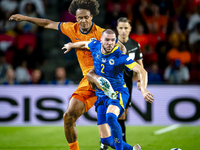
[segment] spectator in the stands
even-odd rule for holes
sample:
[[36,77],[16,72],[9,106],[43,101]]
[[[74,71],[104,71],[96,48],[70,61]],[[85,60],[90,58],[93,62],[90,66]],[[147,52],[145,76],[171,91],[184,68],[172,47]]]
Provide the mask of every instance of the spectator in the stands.
[[51,81],[50,84],[59,84],[64,85],[73,84],[75,83],[66,77],[67,75],[64,67],[58,67],[57,69],[56,67],[55,74],[55,80]]
[[3,83],[5,85],[16,85],[21,84],[15,80],[15,71],[11,68],[9,68],[8,70],[7,68],[5,80]]
[[155,63],[151,63],[153,64],[151,65],[149,70],[148,71],[148,83],[151,84],[162,84],[164,80],[163,79],[163,75],[159,69],[158,63],[157,62],[153,62]]
[[[14,13],[18,13],[17,8],[18,10],[17,5],[18,4],[15,1],[9,0],[3,0],[5,1],[1,1],[0,6],[0,33],[1,35],[3,31],[3,34],[8,31],[12,31],[12,33],[15,28],[16,28],[17,22],[12,21],[14,22],[8,20],[10,16]],[[15,35],[14,32],[13,34]],[[16,5],[14,4],[16,3]]]
[[127,17],[127,14],[120,10],[120,3],[118,2],[113,2],[113,6],[111,11],[107,12],[105,19],[106,28],[113,28],[111,29],[116,30],[117,22],[118,18],[123,17]]
[[45,17],[46,16],[45,11],[45,9],[44,4],[42,0],[22,0],[20,3],[19,10],[20,14],[25,15],[27,15],[25,10],[27,9],[25,8],[27,4],[33,4],[35,6],[35,10],[37,14],[41,17]]
[[191,46],[198,41],[200,41],[200,21],[196,26],[195,31],[190,34],[189,37],[189,43]]
[[30,76],[27,66],[27,62],[24,60],[22,60],[20,66],[19,65],[16,69],[16,81],[21,83],[22,84],[27,84],[25,83],[30,82]]
[[170,45],[174,48],[178,48],[179,47],[181,42],[186,42],[186,37],[185,35],[180,28],[179,23],[178,21],[173,21],[175,22],[171,22],[172,28],[169,34],[169,41]]
[[6,62],[5,53],[4,52],[0,50],[0,84],[2,84],[5,80],[6,73],[8,69],[12,68],[12,66]]
[[136,41],[140,44],[141,48],[141,50],[142,52],[144,48],[145,47],[143,46],[148,44],[148,38],[147,34],[144,33],[144,28],[142,24],[138,23],[137,25],[136,23],[136,32],[135,33],[131,33],[130,36],[130,38]]
[[[145,19],[149,32],[152,33],[156,34],[160,32],[166,33],[167,26],[168,22],[168,20],[167,16],[163,15],[160,14],[160,12],[159,8],[156,4],[153,4],[149,5],[149,7],[145,6],[146,7],[142,9],[144,9],[142,13],[144,19]],[[149,10],[149,13],[147,13],[147,10]]]
[[181,61],[179,59],[175,59],[172,63],[173,64],[171,64],[165,69],[164,78],[167,82],[167,83],[174,84],[183,84],[188,83],[188,82],[190,78],[189,69],[188,70],[187,66],[181,64]]
[[152,30],[153,34],[154,32],[156,33],[163,32],[161,33],[166,33],[167,25],[168,24],[168,20],[167,16],[163,15],[160,14],[160,12],[159,7],[155,4],[154,3],[151,7],[152,13],[153,11],[153,16],[149,18],[148,18],[147,22],[147,26],[148,26],[150,33]]
[[200,23],[200,4],[198,4],[196,8],[196,12],[192,15],[191,15],[189,19],[187,28],[189,32],[193,32],[197,24]]
[[140,1],[136,1],[132,7],[132,9],[131,13],[129,12],[128,14],[130,18],[132,16],[131,20],[132,20],[131,24],[132,28],[132,32],[135,33],[136,33],[137,25],[140,24],[142,25],[144,29],[143,29],[145,34],[149,33],[148,32],[148,28],[146,23],[145,20],[143,13],[145,13],[146,9],[148,5],[148,2],[146,0],[142,0]]
[[17,12],[18,6],[18,1],[16,0],[3,0],[0,2],[0,6],[2,10],[2,11],[9,14],[9,16],[12,14]]
[[[36,11],[36,7],[34,3],[32,2],[28,2],[27,0],[27,2],[23,8],[24,9],[22,14],[26,16],[33,17],[37,17],[35,18],[39,17],[38,13]],[[26,33],[28,32],[32,33],[36,33],[38,29],[38,26],[32,23],[25,21],[21,21],[23,22],[19,22],[18,25],[19,29],[24,32]]]
[[43,79],[42,73],[40,69],[34,69],[31,74],[31,81],[27,83],[30,84],[46,84],[46,83]]
[[158,61],[158,57],[156,53],[151,45],[146,45],[144,46],[143,55],[143,62],[145,67],[147,68],[151,66],[153,62],[157,62]]
[[170,44],[165,43],[167,42],[162,41],[158,43],[156,47],[155,52],[156,52],[158,57],[158,62],[159,68],[163,73],[168,64],[166,60],[166,56],[168,51],[168,45]]
[[173,48],[168,51],[167,56],[167,61],[171,61],[177,59],[179,59],[183,65],[188,64],[191,62],[191,54],[188,50],[185,43],[184,42],[180,43],[180,44],[178,48]]

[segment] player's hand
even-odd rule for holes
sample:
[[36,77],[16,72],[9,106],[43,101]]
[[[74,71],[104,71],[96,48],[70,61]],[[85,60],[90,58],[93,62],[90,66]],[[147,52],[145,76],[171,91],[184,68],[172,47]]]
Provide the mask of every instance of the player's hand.
[[14,14],[16,15],[12,15],[9,19],[10,20],[20,21],[24,21],[25,20],[25,16],[18,14]]
[[142,90],[142,94],[144,98],[147,102],[152,103],[154,99],[153,97],[153,93],[152,95],[147,89],[143,89],[145,90]]
[[139,89],[141,92],[141,82],[137,82],[138,91]]
[[68,44],[64,44],[64,48],[63,46],[62,50],[66,49],[64,52],[65,55],[67,53],[72,49],[71,44],[73,43],[69,42]]

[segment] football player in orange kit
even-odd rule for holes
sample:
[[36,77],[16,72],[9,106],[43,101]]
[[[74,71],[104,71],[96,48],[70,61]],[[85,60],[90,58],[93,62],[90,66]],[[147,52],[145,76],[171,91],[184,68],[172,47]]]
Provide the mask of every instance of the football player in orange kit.
[[[34,18],[17,14],[11,16],[8,20],[24,21],[28,21],[45,28],[51,29],[58,30],[70,38],[73,43],[79,41],[87,41],[93,38],[100,40],[102,33],[104,29],[94,24],[92,21],[93,16],[99,13],[98,6],[99,8],[99,3],[95,0],[73,0],[70,5],[69,10],[71,14],[76,16],[77,23],[65,22],[56,22],[46,19]],[[64,125],[65,135],[68,142],[70,150],[79,150],[78,142],[77,138],[76,121],[81,115],[89,110],[94,104],[96,100],[95,91],[91,87],[87,79],[87,73],[94,67],[93,62],[92,55],[90,51],[86,49],[76,49],[76,52],[79,63],[84,77],[81,81],[77,89],[72,95],[67,109],[63,116],[64,121]],[[95,79],[97,79],[100,77],[96,75],[91,70],[90,78],[92,73],[91,82],[96,84],[98,88],[102,88]],[[125,49],[121,43],[118,43],[121,47]]]

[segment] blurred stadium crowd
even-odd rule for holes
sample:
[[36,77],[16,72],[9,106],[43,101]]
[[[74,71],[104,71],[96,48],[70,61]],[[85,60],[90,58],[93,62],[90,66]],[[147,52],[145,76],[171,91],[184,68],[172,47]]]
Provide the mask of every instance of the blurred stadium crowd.
[[[173,84],[200,84],[200,0],[99,0],[100,6],[100,14],[94,17],[94,22],[98,25],[105,28],[110,28],[116,31],[117,19],[120,17],[126,17],[131,21],[132,29],[130,37],[136,41],[141,45],[141,50],[143,54],[143,61],[145,69],[148,71],[148,79],[150,84],[162,84],[166,83]],[[61,50],[62,45],[70,41],[66,36],[42,28],[28,22],[24,22],[8,21],[9,17],[13,14],[20,13],[20,14],[32,17],[46,18],[55,21],[72,22],[76,21],[75,17],[68,13],[68,8],[71,1],[69,0],[0,0],[0,84],[8,85],[9,84],[71,84],[78,83],[82,76],[75,54],[73,50],[64,56]]]

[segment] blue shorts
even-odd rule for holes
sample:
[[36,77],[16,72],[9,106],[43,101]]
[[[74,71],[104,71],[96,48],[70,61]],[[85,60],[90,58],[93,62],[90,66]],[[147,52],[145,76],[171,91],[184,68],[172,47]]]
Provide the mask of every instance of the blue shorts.
[[97,101],[95,103],[95,109],[97,113],[97,124],[99,125],[107,123],[106,120],[106,112],[109,105],[113,105],[117,106],[120,110],[120,115],[119,113],[118,119],[123,114],[125,109],[126,109],[125,107],[128,101],[129,97],[129,95],[128,88],[119,88],[117,92],[118,98],[115,100],[113,100],[111,99],[99,90],[101,92],[98,92],[97,97]]

